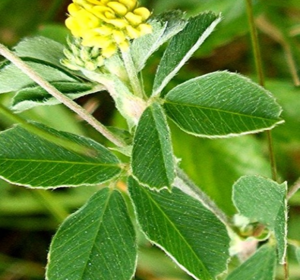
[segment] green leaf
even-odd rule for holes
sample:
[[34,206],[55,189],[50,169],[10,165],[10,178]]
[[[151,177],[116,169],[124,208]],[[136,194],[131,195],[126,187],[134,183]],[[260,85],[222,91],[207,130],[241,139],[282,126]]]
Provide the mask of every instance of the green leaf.
[[[3,93],[17,91],[25,87],[36,85],[28,76],[15,66],[13,64],[9,64],[0,70],[0,93]],[[27,61],[26,64],[27,64],[44,79],[50,82],[77,82],[76,79],[57,69],[46,65],[34,62]]]
[[164,187],[170,188],[175,178],[175,168],[172,147],[170,132],[164,113],[160,105],[156,103],[154,103],[146,109],[140,119],[136,131],[134,138],[132,154],[132,162],[131,162],[133,174],[139,181],[140,183],[145,184],[152,188],[160,189]]
[[253,255],[240,266],[231,273],[225,280],[242,280],[240,279],[247,280],[273,280],[275,276],[276,260],[276,255],[274,247],[267,244],[263,246]]
[[227,263],[229,256],[229,239],[225,225],[220,222],[213,213],[203,206],[199,201],[184,193],[177,188],[173,188],[171,193],[167,190],[162,190],[159,192],[150,190],[141,186],[131,177],[129,180],[129,190],[141,228],[149,240],[161,248],[190,275],[197,279],[206,280],[215,279],[215,277],[226,269]]
[[[54,105],[62,103],[47,93],[44,89],[39,86],[35,86],[31,87],[27,87],[19,90],[13,98],[12,103],[12,109],[20,112],[21,111],[27,110],[33,107],[43,105]],[[101,85],[94,85],[89,83],[71,82],[52,82],[51,84],[58,90],[63,93],[70,98],[75,99],[99,91],[104,90],[104,87]]]
[[92,185],[98,184],[107,181],[120,173],[119,161],[116,156],[104,147],[91,139],[64,132],[57,131],[41,125],[35,124],[35,125],[49,133],[74,142],[84,147],[92,150],[93,156],[79,154],[57,145],[27,131],[19,126],[13,128],[5,131],[0,134],[0,177],[7,181],[20,185],[31,187],[50,187],[69,186]]
[[230,73],[226,72],[215,72],[195,78],[181,84],[173,89],[166,95],[164,106],[167,114],[180,128],[186,132],[196,136],[207,137],[227,137],[257,132],[272,128],[277,124],[282,122],[279,116],[281,112],[281,108],[268,91],[244,77],[234,73]]
[[274,231],[275,237],[277,241],[278,251],[278,259],[283,264],[286,253],[287,241],[287,204],[286,197],[287,187],[286,183],[279,184],[271,180],[256,176],[243,176],[233,185],[233,201],[238,210],[243,216],[247,217],[254,222],[259,222],[267,226],[270,230]]
[[40,36],[32,37],[26,38],[16,45],[13,50],[17,56],[24,58],[31,58],[45,62],[57,67],[62,68],[60,61],[64,56],[63,51],[64,47],[65,46],[57,42],[48,38]]
[[173,36],[183,29],[187,22],[181,18],[183,15],[181,11],[170,11],[172,12],[167,12],[160,15],[151,19],[149,23],[152,27],[152,33],[146,35],[138,38],[134,40],[131,46],[131,51],[136,68],[138,72],[143,69],[148,58],[162,45]]
[[221,20],[219,16],[210,12],[208,13],[203,13],[195,17],[190,19],[184,29],[175,36],[173,37],[164,54],[161,60],[156,73],[154,82],[153,91],[152,95],[158,95],[163,89],[166,85],[177,73],[180,69],[200,46],[211,33],[215,27]]
[[129,217],[124,200],[119,192],[106,188],[99,191],[82,207],[76,212],[66,219],[57,232],[52,241],[48,258],[49,260],[46,275],[48,280],[85,280],[96,279],[109,280],[118,279],[131,280],[135,270],[137,253],[135,232]]

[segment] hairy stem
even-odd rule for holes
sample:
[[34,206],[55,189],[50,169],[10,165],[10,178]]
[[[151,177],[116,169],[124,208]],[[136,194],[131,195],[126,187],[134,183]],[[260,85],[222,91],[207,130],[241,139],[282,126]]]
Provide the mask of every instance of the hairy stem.
[[121,147],[125,146],[124,141],[110,131],[96,119],[91,115],[84,109],[79,105],[71,99],[66,96],[45,80],[37,73],[22,60],[9,50],[4,45],[0,44],[0,54],[10,61],[27,75],[35,82],[48,92],[50,94],[70,109],[76,113],[93,127],[105,137],[117,146]]

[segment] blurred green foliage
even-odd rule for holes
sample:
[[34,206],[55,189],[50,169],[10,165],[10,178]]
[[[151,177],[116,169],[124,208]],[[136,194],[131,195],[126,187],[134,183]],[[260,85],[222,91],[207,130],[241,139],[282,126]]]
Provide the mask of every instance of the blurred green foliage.
[[[290,188],[300,176],[300,13],[300,0],[254,0],[253,4],[259,36],[267,88],[273,93],[283,108],[284,124],[277,127],[272,132],[278,171],[281,181],[287,181]],[[266,137],[264,133],[258,135],[218,140],[199,139],[182,133],[172,125],[172,134],[175,152],[178,158],[182,159],[181,166],[191,177],[227,214],[232,215],[236,212],[231,201],[231,189],[234,182],[242,175],[259,174],[267,177],[271,176]],[[44,279],[44,269],[47,259],[47,249],[53,234],[61,221],[51,215],[44,202],[43,197],[37,190],[28,190],[17,186],[13,186],[1,180],[0,185],[0,279]],[[243,74],[256,80],[255,69],[248,29],[245,1],[231,0],[171,0],[143,0],[142,3],[151,9],[156,14],[173,9],[183,9],[190,15],[209,10],[222,14],[223,21],[191,60],[180,72],[170,84],[171,87],[188,79],[208,72],[225,69]],[[0,42],[12,46],[25,36],[42,35],[64,43],[68,33],[63,24],[66,12],[66,8],[70,1],[56,0],[0,0]],[[136,279],[189,279],[163,253],[152,247],[140,235],[140,255]],[[28,119],[37,120],[54,128],[89,136],[99,141],[104,140],[62,105],[48,107],[44,106],[32,109],[21,114]],[[104,94],[81,98],[78,102],[94,111],[94,115],[105,124],[122,126],[124,122],[113,108],[112,100]],[[82,205],[98,188],[89,186],[64,190],[51,191],[48,198],[70,213]],[[289,238],[300,240],[300,191],[290,199],[289,230]],[[163,51],[159,50],[151,59],[150,64],[143,70],[144,82],[147,88],[153,82],[152,78],[156,70],[156,64]],[[290,270],[290,280],[300,279],[300,268],[296,261],[295,251],[291,245],[289,250]],[[0,118],[0,128],[5,129],[13,124],[8,120]],[[0,102],[9,106],[10,94],[0,96]],[[277,279],[283,279],[283,273],[279,270]]]

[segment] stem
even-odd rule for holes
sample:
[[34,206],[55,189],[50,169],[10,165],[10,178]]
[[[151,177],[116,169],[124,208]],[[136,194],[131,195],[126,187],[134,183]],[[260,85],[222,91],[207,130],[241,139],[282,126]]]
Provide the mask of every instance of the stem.
[[135,95],[141,98],[143,98],[145,94],[144,93],[139,80],[137,71],[136,70],[135,65],[134,65],[130,51],[122,51],[121,49],[122,56],[125,66],[129,80],[131,86],[134,94]]
[[[251,38],[254,55],[255,62],[257,75],[258,75],[259,83],[262,86],[264,86],[264,79],[262,63],[261,54],[260,52],[258,39],[257,32],[255,25],[252,4],[252,0],[246,0],[248,20],[249,22]],[[277,181],[277,172],[275,156],[273,146],[272,136],[271,131],[267,131],[268,143],[270,160],[272,173],[272,177],[274,181]],[[287,256],[285,256],[285,261],[283,265],[284,271],[284,279],[287,280],[289,279],[288,264]]]
[[[261,54],[258,40],[257,31],[255,25],[253,12],[252,1],[253,0],[246,0],[247,9],[247,13],[250,30],[251,39],[254,56],[255,63],[257,75],[258,76],[259,84],[264,87],[265,83],[264,79]],[[271,131],[267,131],[268,146],[269,152],[270,162],[271,166],[272,178],[276,182],[278,178],[277,174],[277,170],[275,156],[273,146],[272,134]]]
[[105,137],[117,146],[122,147],[126,145],[122,139],[115,135],[111,132],[103,125],[78,104],[71,99],[66,96],[45,80],[37,73],[22,60],[9,50],[4,45],[0,44],[0,54],[10,61],[27,75],[35,82],[39,85],[58,100],[70,109],[76,113],[93,127]]
[[85,155],[92,155],[94,154],[92,149],[85,147],[67,139],[61,138],[43,129],[38,127],[33,124],[28,122],[19,116],[14,114],[8,109],[1,104],[0,105],[0,114],[4,115],[6,117],[14,122],[18,123],[25,128],[30,132],[37,135],[42,138],[66,149]]
[[261,54],[259,46],[257,31],[255,26],[254,17],[253,13],[252,0],[246,0],[247,8],[248,24],[249,22],[251,40],[252,44],[252,48],[253,50],[255,63],[257,75],[258,76],[259,84],[264,87],[264,79],[262,63]]
[[280,44],[281,45],[286,56],[288,67],[295,86],[299,86],[300,84],[300,79],[297,72],[297,68],[295,60],[293,56],[293,52],[291,47],[291,43],[289,41],[288,36],[281,32],[278,28],[265,18],[265,17],[261,16],[256,22],[257,23],[259,28],[274,40]]

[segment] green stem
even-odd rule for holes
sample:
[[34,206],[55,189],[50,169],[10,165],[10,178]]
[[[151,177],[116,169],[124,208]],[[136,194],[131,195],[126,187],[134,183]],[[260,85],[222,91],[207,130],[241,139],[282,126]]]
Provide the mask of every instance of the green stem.
[[[262,87],[265,84],[263,72],[262,61],[259,45],[256,27],[255,24],[252,4],[252,0],[246,0],[248,20],[249,22],[251,38],[254,55],[255,62],[257,74],[258,75],[259,83]],[[272,136],[271,131],[267,131],[268,143],[270,160],[272,173],[272,177],[274,181],[278,180],[275,156],[273,146]],[[287,255],[285,258],[285,263],[283,264],[284,274],[284,279],[287,280],[289,279],[289,275],[288,262]]]
[[[261,54],[258,39],[257,32],[254,19],[252,3],[252,0],[246,0],[247,10],[248,19],[250,30],[251,39],[254,56],[255,63],[257,75],[258,76],[259,84],[264,87],[265,83],[264,79]],[[272,135],[271,131],[267,131],[268,147],[271,167],[272,177],[273,180],[276,181],[278,180],[276,163],[274,150],[273,148],[273,144]]]
[[255,24],[254,17],[253,13],[252,0],[246,0],[247,6],[247,11],[248,21],[250,29],[250,33],[252,45],[252,49],[253,49],[255,63],[257,75],[258,75],[259,84],[264,87],[264,78],[263,71],[261,54],[258,41],[257,30]]
[[4,45],[0,44],[0,54],[10,61],[27,75],[35,82],[39,85],[58,100],[70,109],[76,113],[93,127],[105,137],[117,146],[122,147],[126,145],[122,139],[115,135],[111,132],[103,125],[83,108],[71,99],[59,91],[53,86],[45,80],[37,73],[22,60],[9,50]]
[[132,88],[134,95],[139,96],[137,97],[143,98],[145,94],[144,95],[143,89],[139,80],[137,71],[136,70],[130,51],[121,51],[124,64],[126,69],[130,84]]

